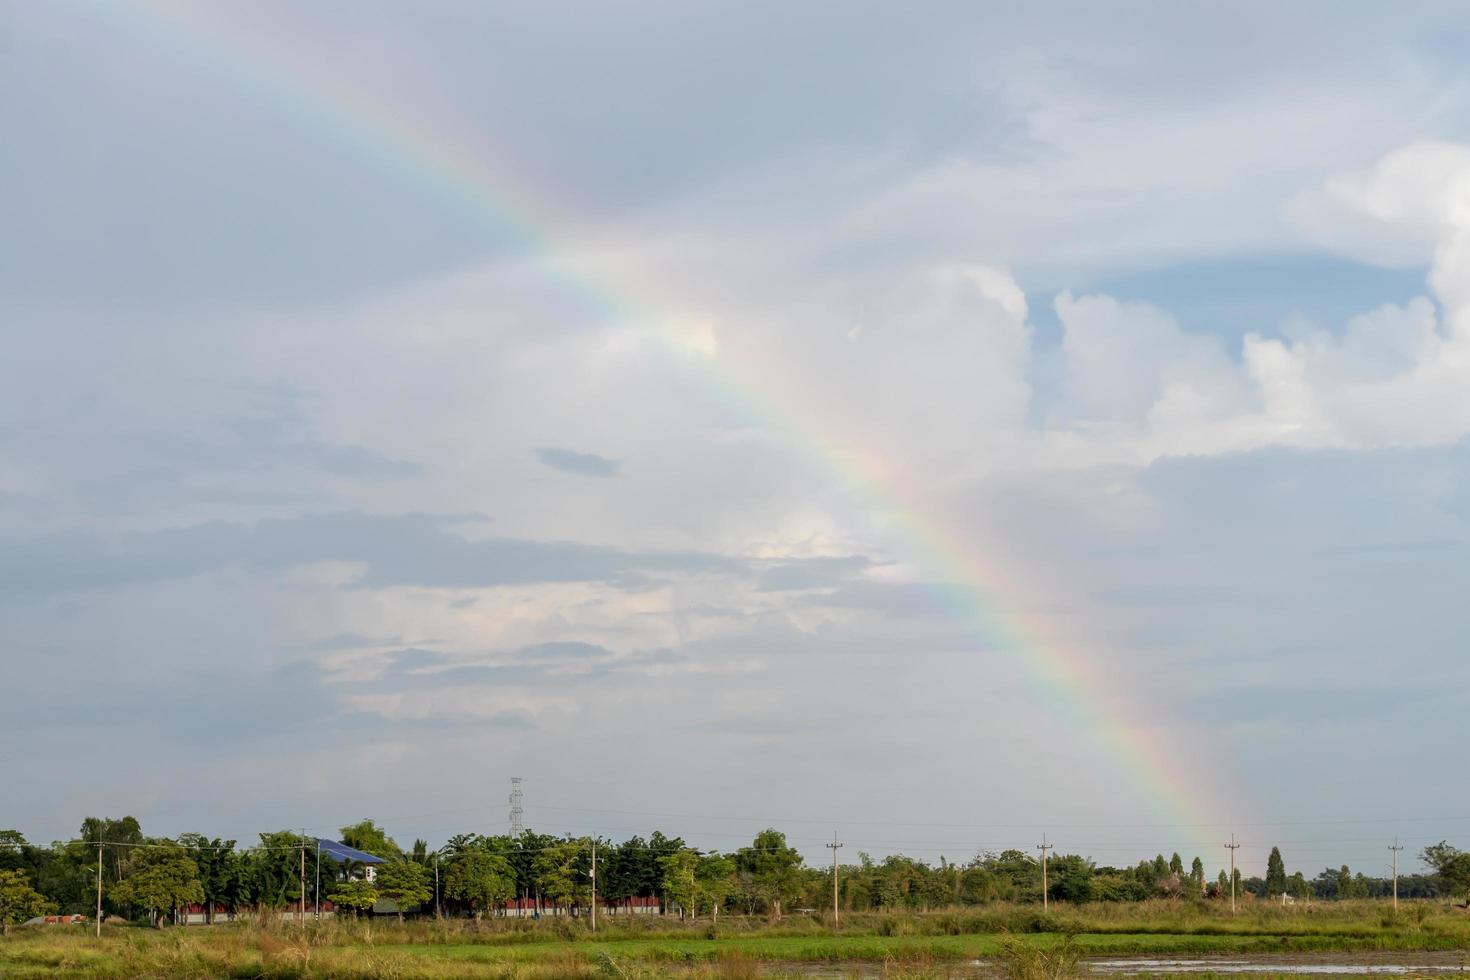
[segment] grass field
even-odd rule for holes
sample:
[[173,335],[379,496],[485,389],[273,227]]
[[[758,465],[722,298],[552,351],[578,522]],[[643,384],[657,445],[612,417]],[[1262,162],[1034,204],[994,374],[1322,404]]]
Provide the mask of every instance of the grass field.
[[1235,917],[1215,906],[1156,901],[1139,905],[1060,907],[1045,916],[1030,906],[1001,906],[925,914],[847,916],[838,931],[820,917],[789,917],[778,923],[729,917],[718,924],[652,918],[607,924],[594,936],[583,922],[541,921],[321,923],[306,926],[237,924],[159,930],[109,925],[100,941],[81,927],[20,928],[0,943],[0,977],[253,977],[440,978],[465,976],[519,978],[663,977],[714,978],[814,976],[813,966],[825,964],[823,975],[920,978],[975,975],[974,960],[982,961],[981,972],[1027,980],[1050,980],[1070,972],[1075,956],[1253,954],[1331,952],[1470,950],[1470,914],[1431,903],[1412,903],[1396,916],[1384,903],[1344,903],[1284,908],[1262,904],[1246,906]]

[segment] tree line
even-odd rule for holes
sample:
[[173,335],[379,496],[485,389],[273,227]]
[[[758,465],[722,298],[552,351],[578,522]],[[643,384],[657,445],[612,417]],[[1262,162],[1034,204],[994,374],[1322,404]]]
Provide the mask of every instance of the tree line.
[[[371,819],[341,828],[340,842],[381,859],[370,877],[362,864],[321,857],[320,897],[353,914],[383,911],[471,916],[493,915],[513,901],[541,912],[582,910],[592,903],[594,851],[598,903],[611,908],[635,898],[655,900],[664,913],[695,916],[737,913],[779,915],[794,908],[828,909],[832,900],[832,869],[807,865],[782,832],[767,828],[748,845],[726,853],[698,848],[657,831],[620,842],[590,837],[544,835],[528,830],[518,836],[458,834],[434,851],[421,839],[405,850]],[[189,905],[266,917],[296,905],[305,884],[308,910],[318,895],[317,841],[286,830],[260,834],[256,845],[191,833],[172,838],[145,836],[136,818],[87,818],[74,841],[34,845],[16,831],[0,831],[0,918],[6,925],[38,914],[94,912],[100,859],[104,913],[161,924]],[[847,911],[928,909],[1002,901],[1040,902],[1043,884],[1039,859],[1018,849],[933,864],[898,854],[876,859],[865,853],[838,869],[838,904]],[[1177,852],[1125,867],[1102,866],[1082,855],[1062,854],[1047,860],[1046,889],[1050,900],[1070,902],[1124,902],[1166,897],[1207,901],[1229,895],[1231,882],[1226,870],[1210,879],[1199,856],[1186,863]],[[1393,887],[1388,879],[1330,867],[1309,879],[1300,871],[1288,874],[1279,848],[1272,848],[1265,877],[1235,877],[1237,895],[1332,900],[1386,897]],[[1470,855],[1442,841],[1419,855],[1429,873],[1400,875],[1397,894],[1405,898],[1462,896],[1470,891]]]

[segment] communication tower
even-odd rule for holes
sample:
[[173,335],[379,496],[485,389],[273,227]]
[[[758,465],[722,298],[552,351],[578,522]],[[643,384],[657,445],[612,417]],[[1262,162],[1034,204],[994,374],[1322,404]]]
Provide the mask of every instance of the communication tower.
[[512,786],[509,801],[510,807],[509,811],[510,833],[512,837],[519,837],[523,831],[523,816],[524,812],[522,804],[523,798],[521,785],[522,781],[521,777],[511,777]]

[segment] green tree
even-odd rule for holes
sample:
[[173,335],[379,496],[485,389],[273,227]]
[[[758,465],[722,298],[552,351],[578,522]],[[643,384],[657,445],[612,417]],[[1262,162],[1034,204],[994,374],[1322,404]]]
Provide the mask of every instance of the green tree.
[[1193,860],[1190,873],[1190,878],[1193,883],[1195,892],[1201,895],[1204,893],[1205,883],[1205,875],[1204,866],[1200,858],[1197,855]]
[[18,870],[0,871],[0,930],[8,936],[12,922],[23,922],[33,917],[50,913],[54,907],[44,896],[32,888],[26,875]]
[[405,909],[414,907],[430,900],[433,894],[429,884],[429,874],[423,866],[407,860],[397,860],[378,866],[375,877],[377,890],[381,896],[394,902],[397,907],[399,922],[403,920]]
[[1346,900],[1368,898],[1369,890],[1367,879],[1360,873],[1354,876],[1347,865],[1340,867],[1339,873],[1338,898]]
[[662,889],[669,902],[680,909],[680,917],[696,914],[701,894],[700,884],[697,875],[700,855],[692,849],[686,848],[662,858],[664,873]]
[[190,903],[198,903],[205,900],[198,867],[185,849],[168,842],[162,846],[141,848],[136,860],[129,865],[124,879],[112,886],[111,895],[117,902],[147,910],[154,925],[161,928],[165,913]]
[[1049,889],[1051,898],[1076,903],[1091,902],[1095,896],[1092,882],[1093,864],[1079,855],[1061,855],[1049,862]]
[[473,907],[476,918],[481,918],[485,910],[493,909],[512,898],[515,893],[514,870],[504,856],[477,849],[461,851],[451,860],[446,871],[444,895]]
[[360,912],[371,910],[378,901],[378,891],[372,883],[362,879],[352,879],[336,883],[328,892],[327,897],[335,906],[350,908],[355,919]]
[[1178,852],[1174,852],[1171,857],[1169,863],[1169,869],[1171,873],[1181,879],[1184,877],[1184,871],[1182,859]]
[[584,849],[580,842],[566,838],[542,849],[534,857],[533,868],[541,893],[556,906],[565,903],[571,906],[580,906],[586,899],[590,880],[581,873],[580,863],[584,852],[590,854],[590,847]]
[[1282,856],[1278,847],[1273,846],[1268,857],[1267,870],[1265,880],[1265,888],[1268,896],[1279,896],[1287,891],[1287,875]]
[[727,905],[738,890],[738,885],[735,861],[732,857],[711,853],[700,857],[696,870],[696,879],[700,892],[717,915],[720,908]]
[[962,869],[959,876],[959,898],[963,903],[976,904],[991,901],[998,897],[999,889],[995,875],[979,860],[975,860]]
[[801,857],[796,849],[788,846],[784,834],[769,828],[757,834],[750,847],[737,851],[736,862],[745,890],[757,901],[773,912],[775,919],[780,919],[783,903],[799,892]]
[[392,862],[405,858],[404,852],[389,836],[370,819],[365,819],[356,824],[340,828],[341,843]]
[[1433,869],[1436,882],[1445,894],[1460,895],[1470,892],[1470,853],[1463,852],[1444,841],[1425,848],[1421,853],[1421,860]]
[[130,815],[120,819],[88,817],[83,820],[79,833],[78,850],[94,858],[99,844],[123,845],[104,847],[103,870],[104,883],[115,883],[121,879],[124,856],[145,841],[138,820]]
[[199,876],[204,896],[203,902],[207,922],[213,922],[214,906],[218,904],[233,912],[248,901],[248,876],[243,856],[235,851],[235,840],[209,839],[202,834],[188,833],[179,836],[178,843],[188,849],[199,870]]
[[307,839],[291,831],[260,833],[260,849],[254,852],[244,870],[249,901],[267,913],[277,911],[299,900],[304,882],[301,876],[301,864],[302,848],[309,845]]
[[998,854],[987,853],[982,860],[982,866],[996,877],[998,897],[1003,898],[1039,897],[1040,883],[1040,869],[1037,860],[1025,852],[1014,849],[1007,849]]

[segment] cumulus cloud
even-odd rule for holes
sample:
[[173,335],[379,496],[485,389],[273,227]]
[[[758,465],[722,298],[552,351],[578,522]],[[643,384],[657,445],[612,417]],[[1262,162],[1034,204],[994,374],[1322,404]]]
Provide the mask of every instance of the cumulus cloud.
[[[774,40],[758,7],[612,18],[560,77],[545,76],[535,42],[486,60],[479,15],[369,14],[349,43],[421,51],[473,130],[501,133],[572,215],[485,160],[553,248],[522,257],[517,234],[281,112],[272,94],[162,46],[140,60],[110,22],[43,12],[12,60],[22,100],[61,108],[18,118],[8,186],[42,189],[19,204],[0,289],[0,616],[8,678],[27,703],[0,720],[4,745],[53,747],[6,763],[41,840],[75,819],[47,767],[64,751],[107,807],[244,836],[278,820],[254,785],[311,823],[395,812],[382,787],[427,798],[504,794],[494,773],[461,787],[450,770],[465,752],[531,777],[539,799],[684,812],[691,793],[711,812],[744,812],[755,780],[784,813],[983,813],[988,821],[1157,822],[1153,801],[1035,669],[1055,646],[1106,682],[1078,694],[1122,726],[1250,786],[1217,820],[1312,793],[1328,811],[1350,809],[1341,757],[1403,772],[1405,718],[1429,702],[1368,697],[1384,656],[1459,680],[1467,490],[1465,163],[1462,59],[1440,62],[1417,39],[1444,35],[1433,11],[1335,12],[1336,44],[1307,45],[1320,11],[1164,12],[1133,25],[1086,8],[982,16],[944,3],[943,17],[852,16],[813,8]],[[1167,280],[1182,262],[1250,267],[1327,248],[1366,261],[1429,267],[1424,296],[1402,289],[1326,317],[1309,303],[1294,316],[1206,328],[1160,294],[1101,285],[1129,271]],[[56,118],[92,120],[112,152],[57,154]],[[565,40],[560,13],[526,9],[493,34]],[[365,53],[365,87],[401,111],[413,96]],[[139,752],[93,765],[88,749],[103,731],[125,731]],[[55,18],[85,58],[56,60],[44,46]],[[1290,737],[1299,769],[1274,787],[1279,737]],[[1324,724],[1381,706],[1366,735]],[[212,763],[181,774],[152,760],[194,752]],[[281,730],[300,736],[299,767],[281,767]],[[217,701],[225,739],[192,738]],[[167,152],[184,131],[205,168]],[[1438,738],[1453,739],[1452,720],[1412,718]],[[1435,808],[1459,813],[1464,791],[1448,786]],[[1325,672],[1338,686],[1298,713]],[[302,30],[293,51],[341,32]]]

